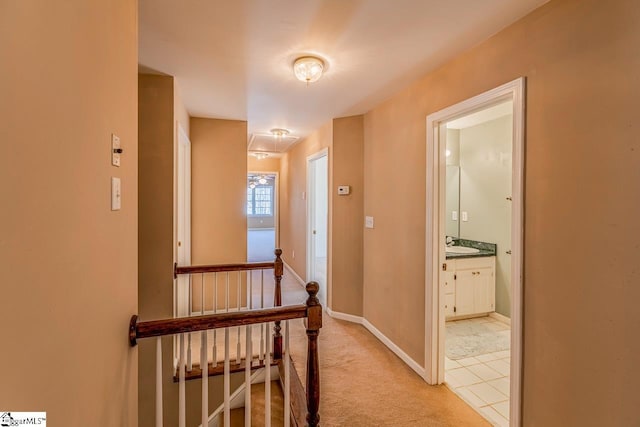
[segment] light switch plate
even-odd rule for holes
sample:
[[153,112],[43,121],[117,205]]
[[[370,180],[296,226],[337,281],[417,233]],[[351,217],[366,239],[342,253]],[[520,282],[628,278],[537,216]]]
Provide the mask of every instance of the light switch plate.
[[121,182],[120,178],[112,177],[111,180],[111,211],[121,210]]
[[338,186],[338,195],[349,195],[350,193],[350,186],[346,185],[340,185],[342,186]]
[[452,211],[452,219],[453,221],[457,221],[458,219],[458,211]]
[[118,167],[120,166],[120,152],[121,147],[120,143],[120,139],[117,135],[113,134],[112,133],[111,144],[111,149],[112,165]]
[[465,211],[464,210],[461,214],[462,220],[463,222],[467,222],[468,220],[468,213]]
[[374,218],[371,216],[365,216],[365,228],[369,228],[373,229],[374,227]]

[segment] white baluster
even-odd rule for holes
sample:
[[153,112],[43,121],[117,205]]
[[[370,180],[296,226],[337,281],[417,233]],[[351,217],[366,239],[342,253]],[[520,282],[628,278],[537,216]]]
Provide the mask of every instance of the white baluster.
[[270,324],[268,321],[265,325],[266,333],[265,369],[265,427],[270,427],[271,423],[271,357],[270,350],[271,352]]
[[188,332],[188,338],[187,359],[187,371],[190,372],[192,371],[192,334]]
[[226,308],[226,312],[229,312],[230,304],[229,295],[230,289],[229,272],[227,272],[226,275],[226,302],[225,306]]
[[[214,368],[218,366],[217,361],[217,332],[214,328],[213,332],[212,365]],[[214,314],[217,313],[217,292],[218,284],[217,271],[214,274],[214,294],[213,299],[214,297],[213,306]]]
[[261,286],[260,290],[261,296],[261,303],[260,307],[263,308],[264,308],[264,270],[261,270]]
[[201,276],[201,314],[204,315],[205,309],[205,301],[204,294],[205,296],[204,285],[204,273],[202,273]]
[[186,404],[185,381],[185,347],[184,332],[180,336],[180,347],[179,370],[179,427],[186,427]]
[[250,325],[245,326],[246,340],[245,374],[245,427],[251,427],[251,372],[252,350],[252,326]]
[[163,427],[163,401],[162,378],[162,342],[161,337],[157,337],[156,344],[156,404],[155,423],[156,427]]
[[242,306],[241,305],[241,271],[238,271],[237,278],[237,305],[238,311],[241,311]]
[[225,348],[224,371],[224,427],[230,427],[230,366],[229,343],[229,329],[225,327]]
[[[240,366],[241,360],[241,329],[238,325],[237,330],[237,335],[236,358],[236,364]],[[241,273],[242,272],[238,271],[237,284],[237,299],[238,311],[241,311]]]
[[253,306],[253,300],[252,296],[253,284],[252,286],[253,278],[253,271],[250,270],[248,273],[249,283],[247,297],[248,301],[247,304],[247,308],[252,310]]
[[259,358],[259,362],[263,362],[264,360],[264,350],[265,346],[264,335],[264,328],[260,327],[260,343]]
[[284,427],[290,427],[290,366],[291,362],[290,358],[289,337],[289,322],[288,320],[284,322],[285,324],[285,355],[284,360],[285,364],[284,385]]
[[[264,330],[261,326],[260,330],[261,332],[260,344],[259,361],[263,361],[264,359]],[[261,297],[260,308],[264,308],[264,270],[261,270],[261,280],[260,291]]]
[[[208,409],[208,359],[207,352],[208,348],[207,337],[207,331],[201,331],[201,349],[200,364],[202,372],[202,378],[201,382],[202,388],[202,407],[201,405],[202,413],[202,426],[204,427],[208,426],[208,416],[209,418]],[[204,298],[203,301],[204,304]]]
[[190,273],[188,276],[188,294],[189,292],[188,300],[188,304],[189,304],[187,312],[187,316],[191,316],[193,312],[193,301],[192,276]]

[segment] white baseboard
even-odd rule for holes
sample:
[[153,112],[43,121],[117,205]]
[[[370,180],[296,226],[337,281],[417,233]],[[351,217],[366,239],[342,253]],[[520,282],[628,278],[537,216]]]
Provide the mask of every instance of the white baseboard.
[[344,313],[334,311],[327,307],[326,310],[329,315],[333,318],[341,320],[343,320],[362,325],[364,320],[362,317]]
[[393,352],[402,360],[422,378],[424,378],[426,374],[425,368],[421,366],[394,343],[367,320],[363,318],[363,326],[371,332],[375,336]]
[[392,341],[387,337],[367,320],[362,317],[334,311],[329,308],[326,308],[327,314],[333,318],[343,320],[362,325],[377,338],[387,347],[420,376],[424,378],[426,374],[425,368],[421,367],[418,363],[409,356]]
[[510,326],[511,324],[511,319],[507,317],[496,312],[493,312],[489,314],[489,317],[491,317],[497,320]]
[[[377,338],[420,376],[424,378],[426,374],[425,368],[421,367],[419,363],[414,360],[374,326],[363,317],[353,315],[334,311],[327,307],[326,308],[327,314],[333,318],[343,320],[362,325]],[[283,264],[297,280],[300,284],[304,286],[304,282],[287,263]]]
[[290,266],[285,262],[283,262],[284,266],[293,276],[300,285],[304,287],[306,286],[306,282],[295,272],[291,266]]

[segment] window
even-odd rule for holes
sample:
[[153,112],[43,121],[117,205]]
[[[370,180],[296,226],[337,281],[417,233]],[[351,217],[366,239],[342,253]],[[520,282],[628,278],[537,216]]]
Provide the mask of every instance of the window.
[[273,186],[267,185],[260,185],[253,188],[249,187],[247,189],[247,215],[266,216],[273,216]]

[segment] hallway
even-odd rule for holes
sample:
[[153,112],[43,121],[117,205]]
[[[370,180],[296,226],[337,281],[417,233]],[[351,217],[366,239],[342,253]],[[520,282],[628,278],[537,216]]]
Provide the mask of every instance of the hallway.
[[247,262],[256,262],[271,261],[274,259],[275,239],[275,228],[267,228],[263,229],[247,229]]
[[[319,341],[321,388],[320,421],[323,426],[488,426],[491,425],[445,386],[430,386],[367,330],[363,326],[331,318],[325,311]],[[303,324],[300,320],[291,322],[291,352],[295,367],[304,383],[307,340]],[[283,279],[283,304],[298,303],[305,298],[305,293],[286,269]]]

